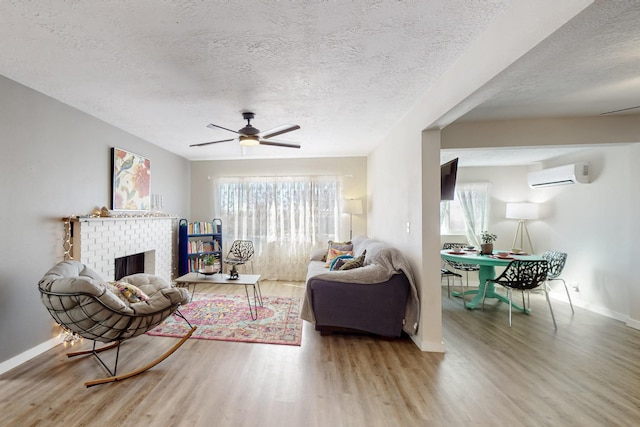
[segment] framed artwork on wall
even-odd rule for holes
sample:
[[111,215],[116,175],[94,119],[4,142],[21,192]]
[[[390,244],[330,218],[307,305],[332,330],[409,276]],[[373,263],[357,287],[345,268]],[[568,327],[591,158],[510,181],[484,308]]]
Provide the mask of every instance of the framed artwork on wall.
[[112,149],[112,210],[147,211],[150,209],[150,177],[151,173],[150,164],[150,160],[139,155],[114,147]]

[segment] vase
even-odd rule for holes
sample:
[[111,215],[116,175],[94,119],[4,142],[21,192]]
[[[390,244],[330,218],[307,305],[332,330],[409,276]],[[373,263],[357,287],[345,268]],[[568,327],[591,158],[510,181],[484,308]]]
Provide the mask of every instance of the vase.
[[482,244],[481,245],[481,254],[484,255],[491,255],[493,252],[493,243],[484,243]]

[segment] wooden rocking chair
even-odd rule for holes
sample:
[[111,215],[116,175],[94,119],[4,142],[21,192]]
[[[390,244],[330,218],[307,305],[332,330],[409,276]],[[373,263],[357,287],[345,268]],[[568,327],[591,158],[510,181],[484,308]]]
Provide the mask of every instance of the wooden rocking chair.
[[[108,372],[110,376],[83,383],[86,387],[123,380],[139,374],[155,366],[174,352],[193,334],[197,327],[189,323],[178,310],[179,306],[189,301],[189,294],[187,289],[173,287],[163,279],[157,276],[145,274],[137,274],[125,277],[117,282],[106,282],[94,271],[79,262],[71,260],[59,263],[46,273],[38,285],[43,303],[56,322],[64,328],[82,337],[94,342],[91,350],[69,353],[68,357],[93,354]],[[125,374],[116,375],[120,346],[124,341],[142,334],[155,327],[174,312],[188,323],[191,330],[171,348],[161,356],[145,366]],[[117,349],[114,366],[111,370],[100,357],[98,353],[113,348]],[[111,344],[96,349],[97,341]]]

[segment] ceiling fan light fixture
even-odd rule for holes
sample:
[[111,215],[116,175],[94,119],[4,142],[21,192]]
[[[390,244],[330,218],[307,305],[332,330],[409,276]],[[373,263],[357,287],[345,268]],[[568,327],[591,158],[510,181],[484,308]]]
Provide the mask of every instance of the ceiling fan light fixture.
[[239,138],[240,145],[245,146],[255,146],[259,145],[259,139],[257,136],[253,135],[241,135]]
[[[210,123],[206,127],[213,129],[221,129],[238,135],[237,140],[241,146],[255,146],[262,145],[293,148],[301,148],[300,144],[290,143],[283,141],[271,140],[269,138],[300,129],[300,125],[286,125],[277,127],[261,133],[260,130],[252,126],[250,122],[255,116],[253,112],[243,112],[242,114],[247,123],[244,128],[237,131],[218,125]],[[191,144],[190,147],[199,147],[235,140],[229,139],[213,141],[196,144]]]

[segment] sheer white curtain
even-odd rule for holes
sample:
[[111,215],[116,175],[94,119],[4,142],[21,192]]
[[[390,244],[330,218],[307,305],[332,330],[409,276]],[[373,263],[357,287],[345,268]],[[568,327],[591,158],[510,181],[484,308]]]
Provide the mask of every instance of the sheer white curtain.
[[216,187],[216,214],[223,220],[223,250],[225,255],[234,239],[244,239],[253,241],[255,249],[253,263],[255,272],[270,280],[305,280],[310,248],[336,238],[339,224],[341,184],[338,177],[326,176],[324,177],[245,177],[235,178],[227,177],[219,178]]
[[473,245],[479,247],[481,243],[479,236],[482,232],[488,228],[489,216],[489,190],[490,184],[487,182],[480,182],[476,183],[461,183],[456,186],[456,198],[461,206],[464,218],[465,232],[468,242]]

